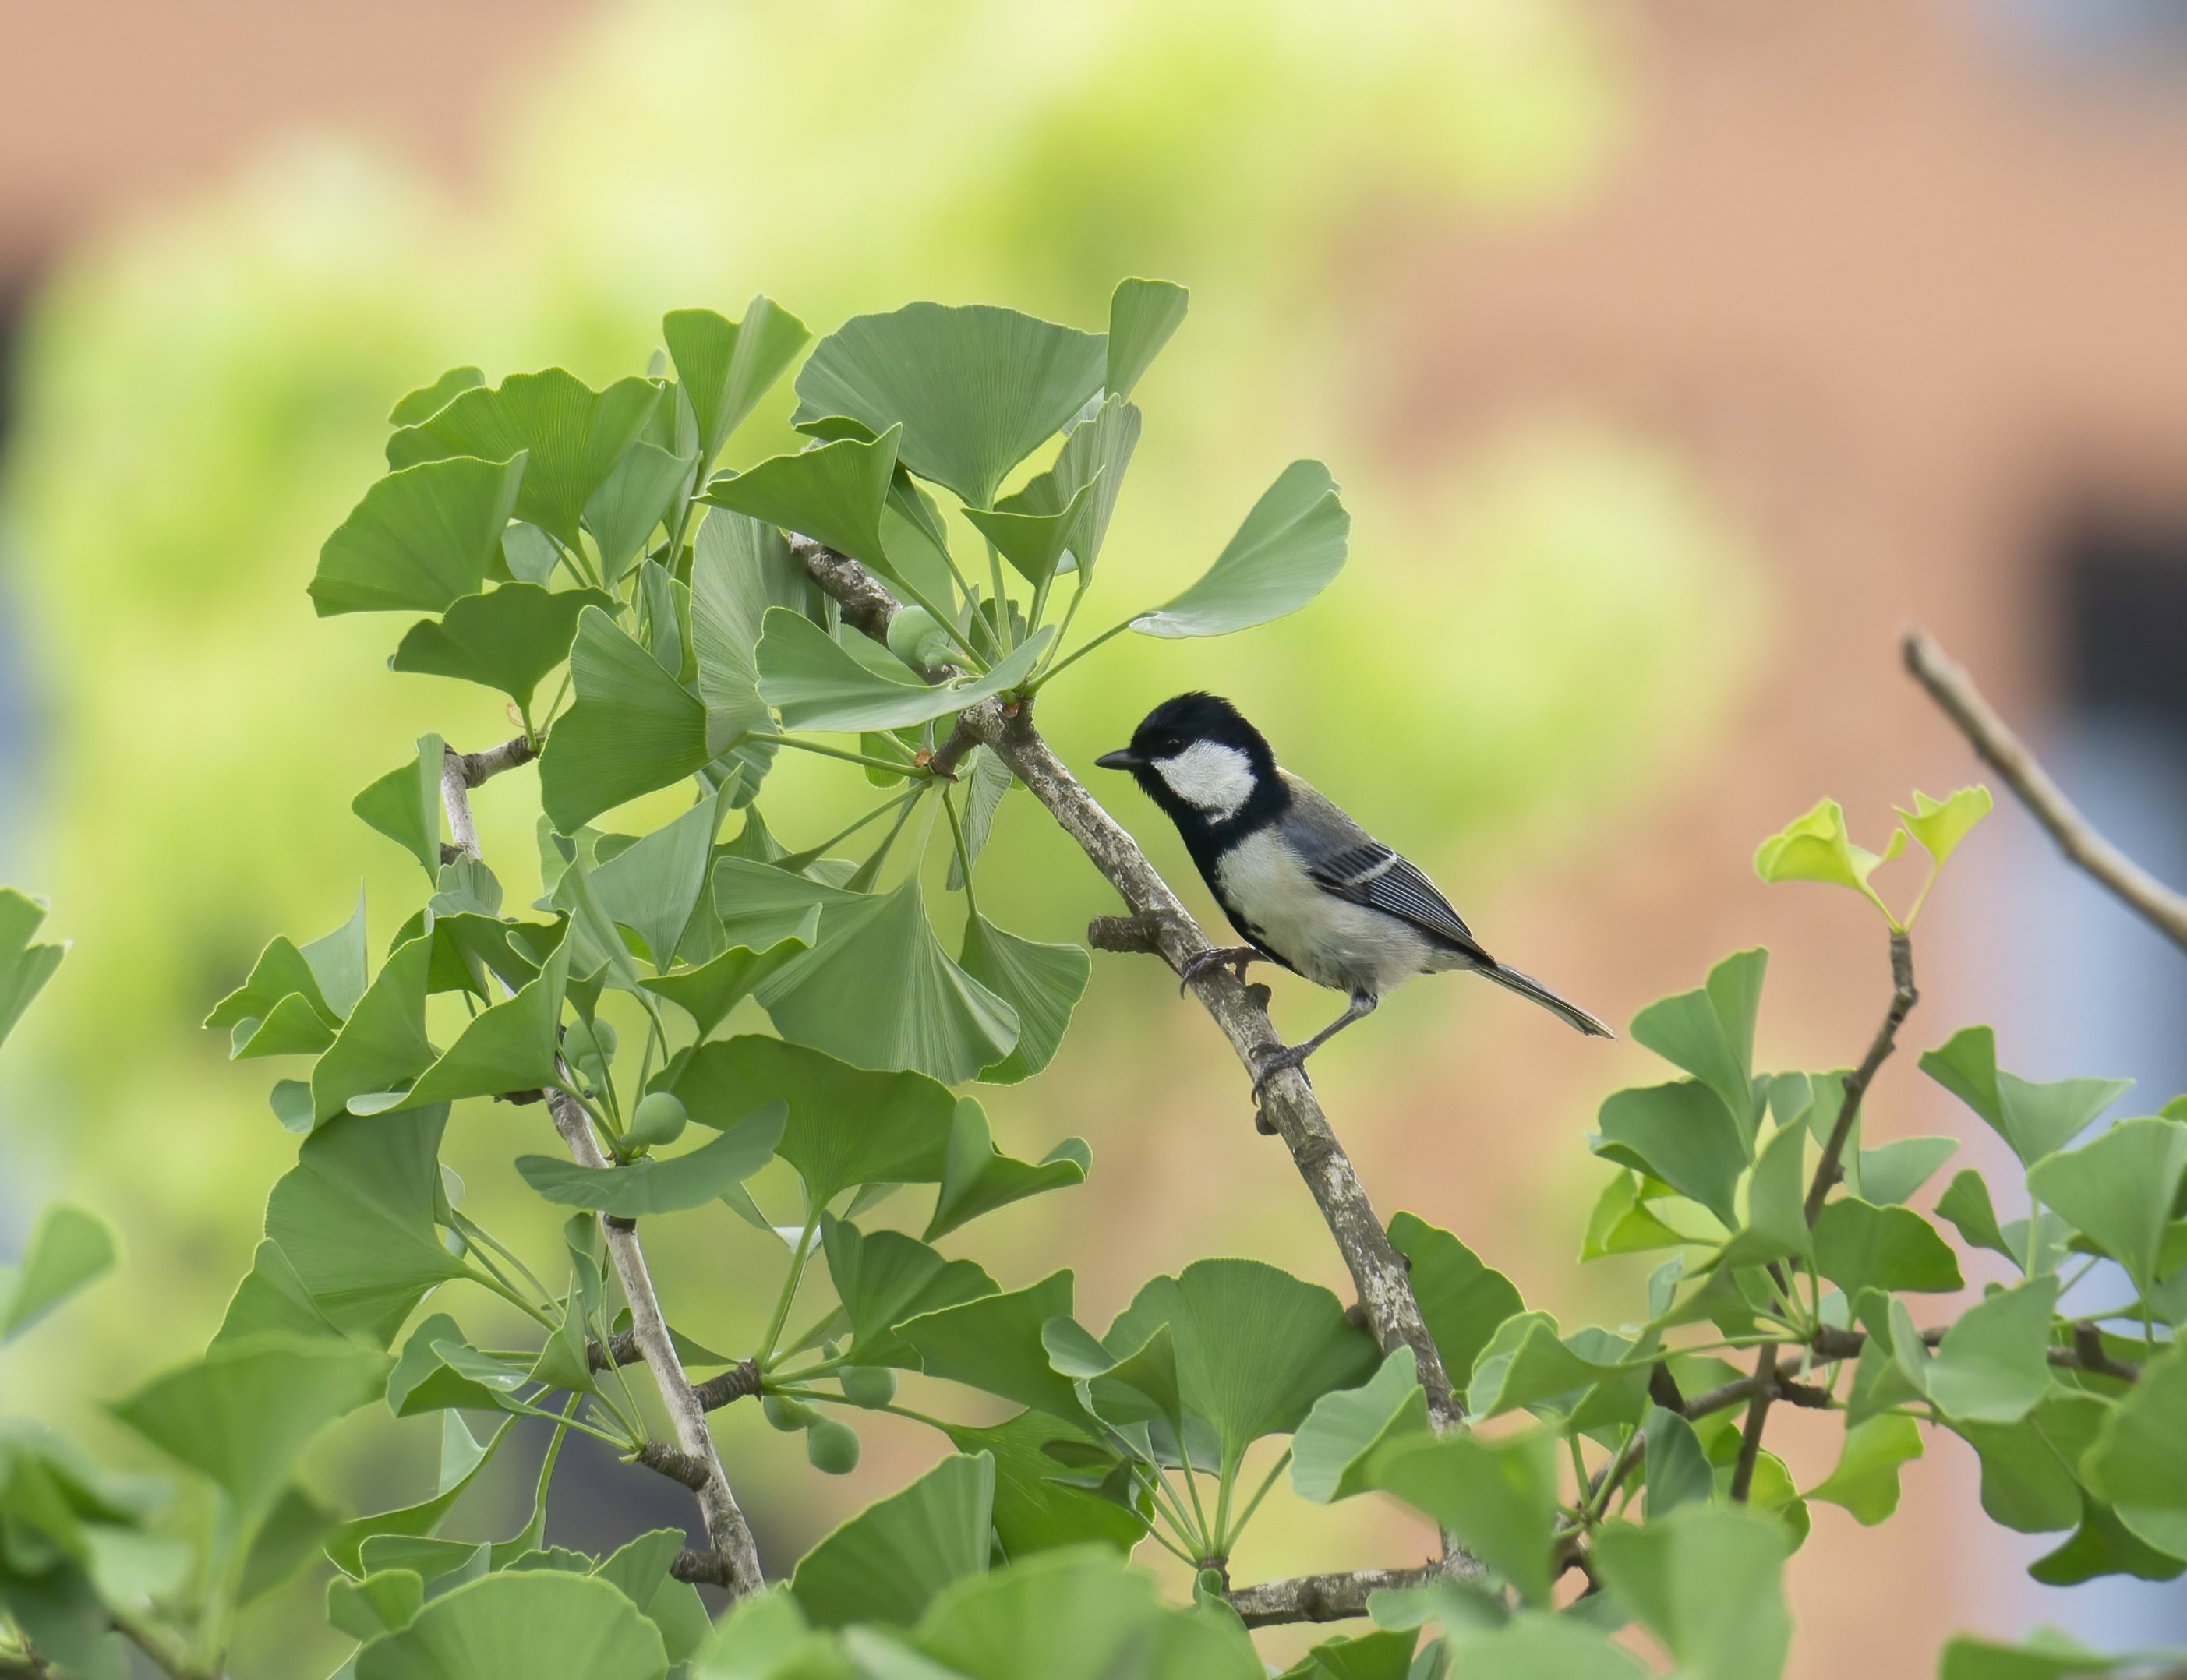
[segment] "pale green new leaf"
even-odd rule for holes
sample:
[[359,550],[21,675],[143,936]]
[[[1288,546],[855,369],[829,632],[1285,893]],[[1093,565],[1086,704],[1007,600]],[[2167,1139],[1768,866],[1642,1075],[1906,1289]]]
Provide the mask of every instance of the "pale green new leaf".
[[200,1361],[154,1379],[111,1409],[120,1420],[171,1457],[206,1475],[229,1494],[246,1520],[259,1514],[287,1483],[298,1456],[325,1426],[379,1395],[391,1362],[379,1351],[338,1340],[267,1337],[216,1346]]
[[1105,357],[1105,391],[1112,396],[1128,396],[1150,365],[1185,319],[1190,294],[1186,288],[1165,281],[1127,278],[1112,292]]
[[428,1603],[408,1627],[367,1643],[355,1657],[355,1680],[542,1680],[559,1675],[586,1680],[664,1680],[670,1666],[660,1632],[621,1590],[599,1577],[557,1571],[497,1572],[458,1586]]
[[1994,806],[1988,788],[1979,784],[1957,789],[1941,802],[1918,790],[1914,792],[1915,810],[1911,812],[1897,809],[1905,830],[1930,854],[1937,866],[1941,867],[1972,829],[1987,816]]
[[1762,843],[1755,854],[1754,867],[1759,878],[1770,885],[1790,880],[1809,880],[1846,886],[1868,897],[1895,928],[1898,923],[1869,883],[1874,869],[1903,853],[1908,840],[1903,828],[1895,828],[1883,853],[1871,853],[1851,843],[1839,802],[1825,798],[1811,811]]
[[325,543],[309,592],[319,617],[350,612],[412,610],[438,613],[483,588],[528,470],[521,447],[495,458],[434,459],[391,473],[378,481]]
[[451,603],[440,621],[424,620],[413,626],[389,661],[391,670],[440,675],[499,690],[527,711],[538,683],[568,656],[580,613],[587,605],[611,611],[616,601],[598,591],[583,589],[552,593],[531,582],[512,581],[487,593],[468,594]]
[[999,1207],[1047,1191],[1083,1183],[1090,1167],[1091,1150],[1082,1138],[1066,1138],[1035,1164],[1005,1156],[992,1143],[991,1127],[979,1103],[967,1097],[957,1103],[946,1161],[933,1213],[923,1235],[928,1242]]
[[354,797],[351,809],[368,826],[393,840],[417,859],[436,882],[441,864],[441,784],[446,750],[440,735],[428,734],[419,739],[415,759],[380,778]]
[[758,1172],[773,1158],[786,1115],[786,1106],[778,1101],[694,1150],[672,1157],[649,1156],[622,1166],[592,1170],[562,1158],[529,1155],[516,1157],[516,1169],[534,1190],[550,1201],[632,1220],[699,1207],[718,1198]]
[[[497,462],[524,451],[528,456],[513,508],[517,517],[543,528],[574,553],[580,548],[579,526],[588,501],[645,430],[663,392],[658,383],[628,377],[596,393],[562,368],[549,368],[537,374],[510,375],[499,387],[466,391],[423,423],[396,432],[386,445],[390,466],[399,469],[423,461],[466,456]],[[415,603],[437,611],[447,603]],[[452,594],[476,593],[477,583]]]
[[1656,1522],[1682,1505],[1709,1500],[1714,1491],[1713,1471],[1692,1425],[1683,1415],[1651,1404],[1644,1419],[1645,1490],[1643,1509],[1645,1520]]
[[2124,1267],[2140,1296],[2149,1297],[2158,1274],[2158,1263],[2187,1161],[2187,1122],[2146,1116],[2119,1121],[2079,1149],[2049,1155],[2034,1165],[2028,1175],[2029,1192],[2038,1201],[2058,1212]]
[[1048,1065],[1060,1045],[1071,1014],[1090,978],[1090,960],[1086,949],[1074,943],[1041,944],[1004,930],[975,911],[967,918],[959,962],[964,971],[1009,1007],[1017,1015],[1020,1033],[1010,1055],[978,1075],[984,1082],[1013,1085],[1033,1076]]
[[[1952,1326],[1926,1368],[1927,1395],[1943,1413],[1957,1420],[1981,1423],[2012,1423],[2027,1415],[2050,1387],[2047,1355],[2052,1314],[2059,1291],[2057,1279],[2046,1276],[1993,1295],[1967,1310]],[[1894,1351],[1905,1356],[1894,1329]]]
[[901,458],[910,471],[948,488],[970,507],[990,508],[1006,475],[1086,404],[1106,377],[1106,340],[990,305],[955,307],[918,301],[891,313],[856,317],[818,343],[796,381],[800,403],[792,423],[801,425],[835,415],[852,419],[876,435],[902,424]]
[[0,1345],[10,1340],[47,1312],[92,1283],[112,1267],[118,1254],[113,1233],[104,1222],[87,1211],[58,1203],[42,1211],[18,1267],[0,1267]]
[[902,666],[901,676],[876,669],[801,615],[776,607],[767,612],[756,655],[759,693],[780,713],[784,728],[856,733],[898,728],[949,716],[1024,683],[1054,638],[1054,626],[1044,626],[986,672],[930,686]]
[[2110,1416],[2083,1464],[2090,1488],[2115,1504],[2122,1522],[2147,1543],[2176,1557],[2187,1556],[2187,1350],[2176,1341],[2144,1367],[2141,1376]]
[[821,1627],[839,1627],[856,1621],[906,1627],[917,1622],[937,1593],[953,1582],[987,1570],[995,1479],[994,1459],[982,1455],[949,1457],[901,1492],[874,1503],[821,1540],[798,1564],[790,1587],[807,1616]]
[[710,465],[734,430],[790,365],[810,336],[802,323],[762,295],[751,299],[740,322],[732,323],[711,310],[693,309],[670,311],[662,319],[663,336],[683,387],[691,402],[700,435],[701,467]]
[[1964,1286],[1953,1250],[1926,1219],[1903,1206],[1879,1207],[1850,1196],[1830,1201],[1820,1211],[1814,1229],[1815,1262],[1820,1274],[1837,1286],[1848,1301],[1856,1300],[1863,1289],[1872,1288],[1884,1291],[1954,1292]]
[[2130,1080],[2080,1078],[2041,1083],[2024,1080],[1998,1068],[1993,1031],[1985,1025],[1962,1029],[1942,1047],[1922,1054],[1920,1069],[1959,1098],[2003,1137],[2026,1167],[2063,1147],[2133,1085]]
[[1579,1394],[1616,1374],[1615,1366],[1585,1357],[1560,1338],[1555,1320],[1546,1312],[1526,1312],[1507,1320],[1475,1359],[1466,1396],[1466,1410],[1476,1418],[1487,1418],[1519,1408],[1548,1405]]
[[627,801],[694,773],[715,756],[708,745],[707,709],[604,613],[589,607],[582,613],[569,660],[577,702],[554,727],[540,767],[542,801],[558,833],[572,834],[593,818]]
[[1411,1348],[1401,1346],[1391,1351],[1373,1378],[1360,1388],[1332,1391],[1320,1397],[1293,1436],[1290,1478],[1294,1490],[1304,1498],[1324,1504],[1362,1492],[1378,1484],[1370,1477],[1369,1464],[1378,1450],[1411,1437],[1431,1438],[1424,1392],[1417,1381],[1415,1359]]
[[1131,621],[1134,631],[1165,638],[1222,635],[1281,617],[1305,605],[1333,579],[1344,563],[1351,521],[1326,467],[1314,460],[1293,462],[1259,500],[1210,570],[1183,594]]

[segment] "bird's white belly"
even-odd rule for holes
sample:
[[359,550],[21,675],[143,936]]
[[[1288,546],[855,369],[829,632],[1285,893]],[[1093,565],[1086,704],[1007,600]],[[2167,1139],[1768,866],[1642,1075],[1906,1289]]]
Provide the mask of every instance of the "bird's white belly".
[[1268,832],[1252,834],[1218,860],[1216,873],[1225,896],[1251,923],[1253,935],[1313,982],[1333,989],[1380,994],[1415,975],[1448,964],[1427,937],[1396,918],[1336,898],[1317,886],[1291,851]]

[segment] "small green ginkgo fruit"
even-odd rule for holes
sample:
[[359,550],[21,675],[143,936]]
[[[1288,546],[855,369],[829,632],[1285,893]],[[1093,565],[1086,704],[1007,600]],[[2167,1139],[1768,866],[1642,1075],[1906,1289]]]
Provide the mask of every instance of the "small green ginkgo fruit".
[[869,1409],[880,1409],[893,1402],[897,1391],[897,1379],[893,1371],[881,1367],[845,1366],[837,1374],[845,1397],[854,1404]]
[[846,1475],[856,1468],[861,1457],[861,1444],[857,1434],[847,1425],[833,1419],[822,1419],[807,1430],[807,1458],[814,1467],[829,1475]]
[[682,1101],[670,1092],[653,1092],[638,1101],[627,1133],[632,1142],[648,1148],[672,1143],[682,1135],[688,1123],[689,1115]]

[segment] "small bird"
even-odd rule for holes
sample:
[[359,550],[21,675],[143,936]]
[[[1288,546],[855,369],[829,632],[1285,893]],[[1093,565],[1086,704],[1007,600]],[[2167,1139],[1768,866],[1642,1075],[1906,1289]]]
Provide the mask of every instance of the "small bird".
[[1615,1037],[1600,1020],[1485,952],[1460,917],[1418,868],[1374,838],[1304,780],[1279,767],[1267,741],[1228,700],[1197,691],[1168,700],[1146,716],[1127,747],[1096,759],[1100,767],[1127,771],[1175,823],[1209,888],[1247,946],[1208,950],[1187,966],[1186,981],[1212,966],[1245,967],[1264,958],[1351,998],[1343,1014],[1299,1045],[1269,1047],[1259,1063],[1255,1096],[1279,1069],[1296,1068],[1337,1032],[1373,1011],[1383,993],[1420,973],[1474,971],[1543,1006],[1584,1035]]

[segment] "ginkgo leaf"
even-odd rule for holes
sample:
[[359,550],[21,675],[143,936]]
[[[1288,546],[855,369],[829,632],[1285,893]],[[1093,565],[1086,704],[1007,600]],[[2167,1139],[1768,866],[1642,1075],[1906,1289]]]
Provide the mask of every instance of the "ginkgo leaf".
[[1345,561],[1351,520],[1327,468],[1316,460],[1292,462],[1259,500],[1206,575],[1172,601],[1132,621],[1133,630],[1161,638],[1224,635],[1280,617],[1307,605],[1335,576]]
[[413,610],[443,611],[458,599],[483,589],[527,470],[527,457],[521,447],[489,459],[467,458],[473,452],[456,452],[457,458],[429,460],[391,473],[377,482],[324,545],[309,591],[319,617],[355,611]]
[[1908,842],[1904,828],[1895,828],[1882,854],[1872,853],[1851,843],[1839,802],[1825,798],[1811,811],[1762,843],[1755,854],[1754,867],[1760,879],[1773,884],[1791,880],[1808,880],[1844,885],[1868,897],[1895,927],[1898,923],[1869,882],[1874,869],[1902,854]]
[[1897,810],[1904,829],[1941,867],[1972,829],[1991,812],[1994,803],[1987,788],[1980,784],[1958,789],[1940,802],[1917,789],[1914,794],[1915,811]]

